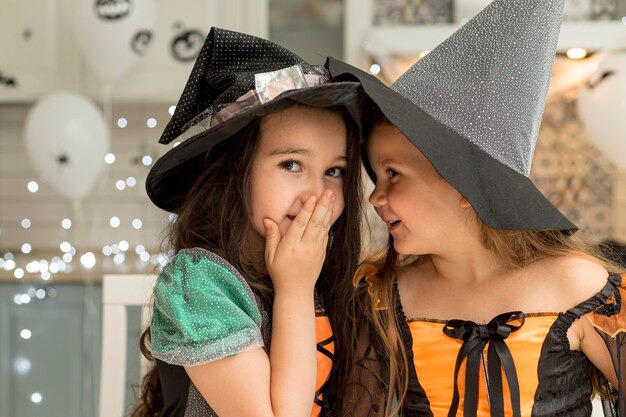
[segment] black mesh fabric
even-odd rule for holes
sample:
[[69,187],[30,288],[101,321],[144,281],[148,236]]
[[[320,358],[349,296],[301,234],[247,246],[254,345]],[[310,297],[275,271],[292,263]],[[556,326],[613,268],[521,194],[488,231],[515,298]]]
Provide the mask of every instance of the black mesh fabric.
[[[342,398],[334,399],[341,403],[340,417],[381,417],[385,415],[387,390],[389,378],[389,366],[384,354],[384,350],[380,343],[373,326],[365,317],[361,316],[357,321],[359,332],[356,348],[354,352],[352,365],[349,369],[348,381]],[[357,303],[359,311],[365,311],[370,308],[370,302],[365,281],[361,281],[356,290]]]
[[[622,276],[612,273],[603,289],[591,298],[559,315],[552,325],[542,345],[537,347],[541,352],[537,370],[538,382],[531,415],[526,417],[590,417],[592,409],[591,399],[593,395],[592,376],[594,371],[599,372],[581,351],[571,350],[567,336],[568,330],[575,320],[610,309],[616,312],[609,318],[621,322],[626,321],[626,309],[616,311],[614,294],[618,291],[622,283]],[[389,379],[388,362],[372,326],[361,321],[362,332],[359,341],[358,358],[353,365],[350,377],[349,393],[344,400],[345,416],[363,417],[383,415],[373,411],[386,406],[385,397]],[[409,383],[407,396],[400,409],[400,416],[410,416],[429,417],[433,415],[430,409],[427,393],[421,385],[412,358],[413,337],[399,301],[398,288],[394,286],[397,316],[400,322],[400,335],[409,355]],[[623,380],[626,370],[626,330],[612,335],[598,329],[608,348],[618,379],[617,391],[604,380],[604,392],[616,395],[615,400],[603,400],[602,405],[606,417],[626,417],[624,401],[626,391],[626,385]],[[522,386],[526,381],[518,381]],[[454,378],[450,375],[451,385]]]

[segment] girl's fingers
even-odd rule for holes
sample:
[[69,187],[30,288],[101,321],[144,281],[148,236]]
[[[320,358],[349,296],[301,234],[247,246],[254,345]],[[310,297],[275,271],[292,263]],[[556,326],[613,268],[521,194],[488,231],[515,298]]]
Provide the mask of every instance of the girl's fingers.
[[323,225],[328,231],[332,225],[331,223],[333,215],[334,207],[336,199],[334,196],[333,197],[325,218],[324,219]]
[[307,200],[295,218],[287,231],[283,240],[295,244],[301,240],[316,206],[317,198],[314,196],[310,196]]
[[330,227],[330,221],[332,217],[332,210],[335,199],[334,193],[330,190],[326,190],[322,195],[312,214],[301,240],[310,240],[316,242],[322,236],[327,235]]
[[274,259],[277,247],[281,240],[280,231],[277,224],[273,221],[269,219],[264,219],[263,222],[265,229],[266,235],[265,254],[266,264],[271,264]]
[[268,270],[275,285],[279,285],[285,277],[291,277],[306,274],[316,274],[313,276],[304,278],[302,282],[315,282],[318,276],[325,256],[328,239],[328,232],[332,219],[332,214],[335,198],[332,191],[328,190],[323,193],[318,202],[316,197],[312,196],[306,200],[303,206],[292,222],[284,236],[281,236],[278,225],[268,219],[264,219],[264,224],[266,231],[266,247],[265,254]]

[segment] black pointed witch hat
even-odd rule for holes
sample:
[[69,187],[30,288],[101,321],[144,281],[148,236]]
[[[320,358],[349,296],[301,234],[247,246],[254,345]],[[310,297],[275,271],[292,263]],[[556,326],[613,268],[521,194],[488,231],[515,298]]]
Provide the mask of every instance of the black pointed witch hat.
[[160,143],[166,144],[176,141],[181,143],[158,159],[148,174],[146,181],[147,194],[155,205],[167,211],[175,212],[196,180],[203,165],[208,151],[214,146],[235,137],[240,130],[254,120],[285,109],[296,103],[300,103],[316,107],[344,106],[355,120],[359,118],[360,84],[356,82],[331,82],[327,68],[308,64],[302,58],[283,47],[262,38],[218,28],[212,28],[199,55],[178,103],[174,114],[161,136]]

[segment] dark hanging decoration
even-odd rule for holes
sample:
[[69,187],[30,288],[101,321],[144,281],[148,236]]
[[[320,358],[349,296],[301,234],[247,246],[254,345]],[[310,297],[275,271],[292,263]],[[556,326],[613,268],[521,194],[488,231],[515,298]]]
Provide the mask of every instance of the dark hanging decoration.
[[595,80],[593,82],[590,80],[586,83],[588,88],[593,89],[597,87],[603,81],[611,76],[615,75],[615,71],[607,71],[603,73],[602,73],[600,77],[599,77]]
[[153,33],[149,30],[146,29],[136,32],[131,41],[131,48],[134,53],[139,56],[143,56],[146,52],[153,38]]
[[18,84],[17,79],[13,76],[6,75],[1,72],[0,73],[0,85],[5,85],[3,86],[14,88],[18,86]]
[[132,0],[96,0],[94,4],[94,11],[97,17],[103,20],[110,21],[115,21],[127,17],[131,13],[133,6]]
[[55,160],[57,164],[61,167],[68,165],[71,162],[70,157],[67,153],[63,152],[54,157]]
[[195,60],[199,53],[204,43],[205,35],[200,30],[192,29],[188,30],[183,28],[181,23],[176,23],[175,29],[182,30],[174,38],[171,45],[171,51],[172,55],[177,61],[186,62]]

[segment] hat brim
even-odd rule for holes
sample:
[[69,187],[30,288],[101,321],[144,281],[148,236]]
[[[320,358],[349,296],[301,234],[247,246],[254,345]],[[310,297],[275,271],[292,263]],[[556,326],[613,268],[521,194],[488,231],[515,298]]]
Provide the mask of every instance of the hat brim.
[[[362,85],[364,93],[380,110],[389,121],[395,126],[420,150],[444,179],[464,197],[468,200],[482,221],[492,228],[504,230],[546,231],[551,230],[566,231],[573,234],[578,228],[554,206],[536,187],[530,179],[499,161],[459,134],[437,120],[410,101],[385,85],[378,79],[346,63],[329,58],[328,67],[333,79],[345,81],[358,80]],[[371,175],[371,168],[365,154],[364,159],[366,166]]]
[[345,107],[356,122],[360,123],[360,100],[363,99],[359,84],[355,82],[335,82],[311,87],[287,91],[270,101],[245,111],[212,128],[198,134],[184,141],[159,158],[149,172],[146,181],[146,190],[150,199],[158,208],[175,213],[201,171],[208,150],[214,146],[234,137],[240,130],[254,120],[286,109],[297,103],[319,108],[338,106]]

